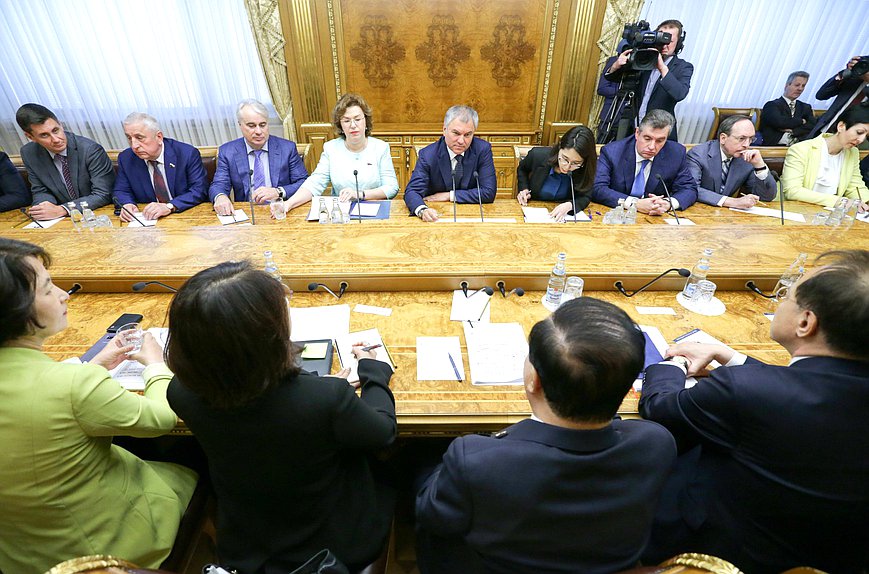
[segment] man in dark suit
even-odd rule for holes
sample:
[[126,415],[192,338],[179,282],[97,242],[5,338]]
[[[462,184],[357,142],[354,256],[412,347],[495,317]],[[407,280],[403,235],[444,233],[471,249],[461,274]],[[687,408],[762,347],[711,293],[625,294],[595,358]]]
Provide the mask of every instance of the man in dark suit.
[[[294,142],[269,134],[268,111],[258,100],[248,99],[239,104],[236,115],[243,137],[221,145],[218,151],[218,159],[216,171],[208,193],[216,212],[221,215],[229,215],[232,209],[231,190],[235,201],[246,201],[250,198],[260,204],[292,196],[309,175]],[[255,189],[250,196],[251,179]]]
[[135,112],[127,116],[123,122],[124,130],[131,147],[121,152],[118,158],[118,175],[114,191],[115,199],[127,209],[119,214],[123,222],[132,221],[132,214],[139,212],[138,203],[146,204],[142,212],[146,220],[155,220],[177,211],[181,212],[207,200],[207,178],[199,150],[188,144],[164,137],[159,124],[155,118],[147,114]]
[[642,120],[634,135],[625,139],[612,142],[603,147],[598,162],[591,201],[615,208],[619,201],[631,196],[637,198],[637,211],[651,215],[662,215],[671,209],[671,203],[666,196],[667,190],[672,198],[672,208],[687,210],[697,199],[697,185],[689,170],[684,146],[668,140],[669,131],[675,120],[671,114],[663,110],[652,110]]
[[866,87],[869,82],[869,70],[858,77],[850,72],[859,60],[869,60],[869,56],[855,56],[848,63],[845,70],[841,71],[822,85],[815,96],[820,100],[825,100],[835,97],[835,99],[830,107],[818,120],[807,139],[813,138],[822,133],[834,131],[839,117],[847,108],[867,101]]
[[[698,201],[711,205],[746,209],[755,205],[758,200],[769,201],[774,200],[776,193],[776,184],[759,151],[748,149],[755,136],[755,131],[752,120],[747,116],[733,114],[720,123],[718,139],[694,146],[687,154],[690,172],[698,185]],[[745,193],[737,198],[737,192]]]
[[474,137],[478,124],[478,113],[470,107],[457,105],[448,109],[444,121],[443,136],[436,142],[420,150],[416,165],[404,193],[404,200],[411,214],[420,217],[423,221],[432,222],[438,219],[437,211],[427,206],[425,202],[492,203],[495,198],[497,182],[490,143]]
[[4,152],[0,151],[0,212],[12,210],[27,206],[31,203],[31,196],[25,185],[26,184],[16,168],[12,163],[8,155]]
[[644,362],[644,336],[624,311],[609,303],[585,297],[567,302],[531,330],[524,374],[524,388],[533,416],[491,436],[470,435],[453,440],[441,463],[425,481],[417,496],[418,564],[421,573],[591,573],[614,572],[634,566],[646,542],[657,496],[676,454],[675,442],[663,428],[649,421],[612,419]]
[[810,105],[798,100],[799,96],[803,93],[809,78],[808,72],[802,71],[792,72],[788,77],[782,97],[768,102],[764,106],[761,113],[759,130],[763,138],[763,145],[771,146],[782,145],[790,145],[805,138],[814,126],[817,120]]
[[68,202],[87,202],[90,208],[95,209],[111,203],[111,191],[116,177],[112,163],[103,147],[90,139],[65,131],[52,111],[38,104],[29,103],[21,106],[16,113],[16,121],[30,141],[21,148],[20,153],[27,171],[31,189],[32,203],[29,213],[35,220],[45,220],[68,216],[65,206]]
[[[678,57],[684,46],[683,26],[679,20],[665,20],[655,30],[671,34],[671,41],[660,50],[656,69],[639,72],[639,91],[636,97],[639,98],[638,117],[643,118],[649,111],[658,109],[665,110],[675,117],[675,105],[687,97],[694,69],[692,64]],[[628,58],[633,50],[628,50],[619,55],[604,77],[611,82],[619,82],[626,69]],[[677,141],[677,128],[675,119],[668,139]]]
[[[640,414],[671,429],[683,453],[656,514],[651,559],[686,550],[708,553],[730,561],[747,573],[776,573],[798,566],[810,566],[827,572],[859,573],[869,564],[869,417],[865,416],[869,398],[869,250],[824,253],[816,262],[822,265],[806,273],[783,294],[770,329],[771,337],[785,348],[792,358],[788,367],[763,364],[720,345],[680,344],[668,349],[669,360],[647,369],[640,402]],[[702,373],[713,359],[722,364],[691,388],[685,388],[686,376]]]

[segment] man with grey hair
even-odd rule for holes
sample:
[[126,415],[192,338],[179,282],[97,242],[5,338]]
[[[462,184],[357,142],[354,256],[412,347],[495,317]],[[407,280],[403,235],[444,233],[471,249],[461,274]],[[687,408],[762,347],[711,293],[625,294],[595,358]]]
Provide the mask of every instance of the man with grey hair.
[[495,198],[497,183],[491,146],[488,142],[473,137],[478,125],[478,114],[473,108],[457,104],[447,110],[444,120],[443,135],[438,141],[427,146],[419,152],[417,162],[404,194],[404,199],[410,213],[428,222],[437,221],[439,217],[436,210],[428,206],[425,202],[492,203]]
[[724,119],[719,126],[718,138],[695,146],[687,153],[690,171],[698,186],[698,200],[703,203],[718,206],[746,209],[753,207],[758,200],[771,201],[777,196],[775,182],[758,149],[748,149],[755,137],[755,129],[751,119],[744,115],[733,115]]
[[815,125],[817,120],[810,105],[797,100],[803,92],[809,79],[809,73],[804,71],[795,71],[788,76],[782,97],[767,102],[762,109],[760,120],[759,130],[763,139],[763,145],[771,146],[784,145],[788,146],[806,137]]
[[198,149],[188,144],[164,137],[159,124],[154,117],[144,113],[135,112],[128,115],[123,122],[124,132],[131,146],[118,155],[118,173],[114,190],[114,198],[125,208],[120,215],[122,221],[129,222],[139,210],[138,204],[145,204],[142,213],[145,220],[155,220],[177,211],[183,211],[206,201],[207,177]]
[[637,211],[650,215],[662,215],[672,209],[686,209],[697,201],[697,185],[689,170],[685,147],[675,141],[667,141],[675,119],[669,112],[659,109],[648,111],[631,137],[611,142],[603,147],[598,161],[591,201],[615,208],[620,201],[630,197],[636,198]]
[[232,210],[232,201],[247,201],[251,199],[258,204],[278,199],[285,199],[293,195],[307,178],[308,173],[293,141],[269,135],[268,110],[260,101],[247,99],[239,103],[236,114],[239,126],[243,137],[220,145],[216,171],[208,193],[216,212],[221,215],[229,215]]

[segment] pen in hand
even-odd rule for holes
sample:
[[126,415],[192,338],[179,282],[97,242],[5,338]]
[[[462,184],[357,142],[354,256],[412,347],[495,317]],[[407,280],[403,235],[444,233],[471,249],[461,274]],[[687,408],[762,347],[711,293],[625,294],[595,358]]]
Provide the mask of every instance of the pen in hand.
[[382,347],[382,344],[376,344],[374,345],[366,346],[362,347],[362,351],[368,352],[374,349],[376,349]]

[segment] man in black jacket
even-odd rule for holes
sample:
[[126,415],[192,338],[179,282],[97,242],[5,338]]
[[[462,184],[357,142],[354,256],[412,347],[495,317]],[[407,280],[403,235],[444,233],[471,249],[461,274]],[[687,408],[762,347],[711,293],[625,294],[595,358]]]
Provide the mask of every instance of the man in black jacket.
[[805,138],[815,125],[817,120],[810,105],[797,99],[803,92],[809,79],[808,71],[795,71],[788,76],[782,97],[767,102],[762,109],[759,130],[763,138],[763,145],[770,146],[784,145],[788,146]]

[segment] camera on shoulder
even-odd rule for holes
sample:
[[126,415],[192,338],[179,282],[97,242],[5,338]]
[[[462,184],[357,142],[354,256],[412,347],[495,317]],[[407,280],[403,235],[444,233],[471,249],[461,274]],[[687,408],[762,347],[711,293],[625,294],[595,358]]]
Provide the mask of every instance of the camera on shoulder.
[[671,42],[672,36],[669,32],[651,31],[648,21],[641,21],[625,24],[622,37],[627,43],[627,48],[633,49],[625,65],[626,71],[642,71],[651,70],[657,67],[658,56],[664,47]]

